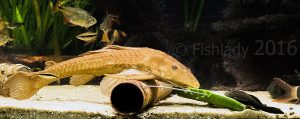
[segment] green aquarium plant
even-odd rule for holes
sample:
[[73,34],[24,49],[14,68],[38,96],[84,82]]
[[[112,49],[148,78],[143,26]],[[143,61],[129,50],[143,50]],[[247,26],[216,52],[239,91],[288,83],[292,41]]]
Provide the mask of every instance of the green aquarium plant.
[[202,13],[205,1],[206,0],[185,0],[183,1],[184,3],[184,25],[187,30],[194,32],[197,30],[198,25],[201,18]]
[[[51,54],[60,55],[62,50],[68,46],[72,44],[76,45],[78,41],[75,36],[79,33],[86,29],[70,26],[64,22],[62,15],[60,13],[53,11],[54,1],[50,0],[0,0],[0,18],[7,21],[11,22],[15,22],[24,23],[24,25],[19,28],[15,29],[11,31],[11,37],[15,39],[13,43],[13,47],[20,50],[25,49],[30,51],[34,54]],[[73,0],[75,1],[63,3],[65,4],[63,5],[82,8],[84,9],[88,4],[90,0]],[[77,46],[74,47],[77,48]]]

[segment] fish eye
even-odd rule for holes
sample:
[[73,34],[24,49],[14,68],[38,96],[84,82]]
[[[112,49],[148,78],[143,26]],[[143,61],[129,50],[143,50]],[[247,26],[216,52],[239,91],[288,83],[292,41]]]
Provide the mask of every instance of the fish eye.
[[172,68],[174,70],[178,69],[179,68],[175,65],[173,65]]

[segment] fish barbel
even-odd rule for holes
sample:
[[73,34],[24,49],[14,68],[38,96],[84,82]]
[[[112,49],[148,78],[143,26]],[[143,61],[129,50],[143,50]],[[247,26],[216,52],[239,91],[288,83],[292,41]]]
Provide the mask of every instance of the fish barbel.
[[66,21],[71,23],[72,24],[86,28],[90,28],[88,27],[92,26],[97,23],[97,20],[88,12],[80,8],[67,7],[61,6],[56,7],[58,8],[57,10],[62,12],[64,17]]
[[6,35],[0,34],[0,46],[6,46],[4,45],[10,41],[11,41],[15,40]]
[[55,64],[42,71],[30,73],[24,72],[19,72],[11,76],[8,80],[4,85],[4,89],[10,92],[6,95],[18,99],[25,99],[30,97],[34,94],[41,88],[58,79],[70,77],[70,84],[77,86],[84,84],[92,79],[97,76],[101,76],[107,74],[116,74],[124,70],[129,69],[136,69],[142,71],[148,72],[159,78],[161,81],[170,83],[180,87],[190,87],[199,88],[200,85],[198,81],[189,69],[172,57],[161,51],[148,48],[141,48],[125,47],[113,45],[105,47],[102,49],[94,51],[90,51],[83,54],[79,57]]

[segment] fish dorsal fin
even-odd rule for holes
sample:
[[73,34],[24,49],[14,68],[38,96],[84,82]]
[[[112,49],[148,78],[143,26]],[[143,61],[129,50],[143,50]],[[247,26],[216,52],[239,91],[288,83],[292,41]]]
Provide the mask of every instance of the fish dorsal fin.
[[96,77],[97,76],[91,75],[73,75],[70,79],[70,84],[76,86],[82,85],[86,83]]
[[109,45],[103,48],[104,49],[108,49],[121,50],[135,50],[146,49],[150,49],[147,47],[129,47],[125,46],[113,45]]
[[125,82],[126,82],[126,80],[113,78],[108,77],[104,77],[102,81],[100,83],[100,90],[103,95],[106,96],[110,97],[113,89],[119,84]]
[[[139,48],[129,47],[114,45],[109,45],[101,49],[97,50],[89,51],[78,56],[84,56],[88,55],[101,53],[106,52],[118,50],[138,50],[142,48]],[[147,47],[142,47],[145,48]]]
[[45,69],[46,69],[57,64],[56,62],[52,61],[46,61],[45,64]]
[[106,52],[110,51],[105,49],[100,49],[98,50],[88,51],[88,52],[81,54],[78,56],[83,56],[95,54]]
[[118,79],[128,80],[132,79],[130,80],[148,80],[153,79],[156,77],[152,74],[144,71],[142,71],[135,69],[126,69],[128,70],[123,70],[123,71],[117,74],[105,74],[106,77]]

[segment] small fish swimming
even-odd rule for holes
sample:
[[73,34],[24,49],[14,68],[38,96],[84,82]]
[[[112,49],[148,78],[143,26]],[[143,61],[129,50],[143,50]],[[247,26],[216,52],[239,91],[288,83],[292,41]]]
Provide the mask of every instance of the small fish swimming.
[[120,30],[113,30],[113,33],[110,42],[111,40],[111,45],[113,45],[116,41],[117,43],[120,42],[121,39],[127,37],[127,34],[124,32]]
[[6,35],[0,34],[0,46],[5,46],[5,44],[9,42],[15,40]]
[[1,33],[4,29],[8,28],[9,29],[15,29],[25,24],[23,23],[14,22],[10,23],[8,22],[0,19],[0,31]]
[[86,28],[86,29],[96,24],[97,22],[97,20],[88,12],[80,8],[67,7],[63,6],[57,6],[57,11],[61,11],[64,17],[65,21],[77,26],[80,26]]
[[52,0],[52,2],[54,6],[54,8],[58,6],[61,6],[66,4],[70,2],[70,0]]
[[108,31],[112,30],[112,27],[114,23],[120,24],[118,23],[120,23],[119,16],[111,14],[108,14],[100,25],[99,28],[99,29],[104,31]]
[[[102,39],[101,42],[103,42],[107,44],[108,45],[112,45],[113,43],[109,38],[109,32],[112,31],[112,27],[114,23],[120,24],[118,23],[120,23],[119,18],[119,16],[111,14],[108,14],[100,25],[99,28],[99,29],[103,31]],[[115,34],[116,37],[116,34],[114,32],[112,33]]]
[[273,80],[271,84],[270,84],[268,88],[268,92],[269,92],[272,98],[274,98],[273,102],[287,102],[295,100],[298,100],[299,102],[300,96],[300,90],[299,86],[292,86],[287,83],[279,78],[273,78]]
[[99,32],[87,32],[80,34],[75,37],[78,39],[86,42],[86,45],[92,42],[93,42],[97,39],[98,33]]
[[[119,30],[111,30],[113,31],[109,31],[107,34],[107,37],[109,38],[106,38],[110,40],[104,43],[106,43],[106,45],[114,45],[115,43],[119,43],[121,40],[122,39],[126,37],[128,35],[124,32]],[[97,40],[98,36],[98,32],[87,32],[80,34],[75,37],[78,39],[86,42],[85,46],[86,45],[87,45],[96,40]]]
[[7,23],[7,28],[12,29],[12,30],[18,28],[23,25],[25,24],[23,23],[14,22],[12,23]]
[[174,58],[167,54],[161,51],[148,48],[140,48],[126,47],[113,45],[109,45],[99,50],[94,51],[90,51],[79,56],[79,57],[64,61],[56,64],[50,63],[54,65],[42,71],[29,73],[27,72],[19,72],[12,75],[4,85],[4,89],[8,91],[6,96],[10,96],[17,99],[26,99],[30,97],[34,94],[41,88],[58,79],[70,77],[70,84],[77,86],[84,84],[91,80],[95,77],[105,75],[113,75],[121,72],[128,69],[135,69],[146,72],[150,73],[159,79],[160,81],[169,83],[179,87],[190,87],[199,88],[200,85],[198,81],[188,68],[186,67]]

